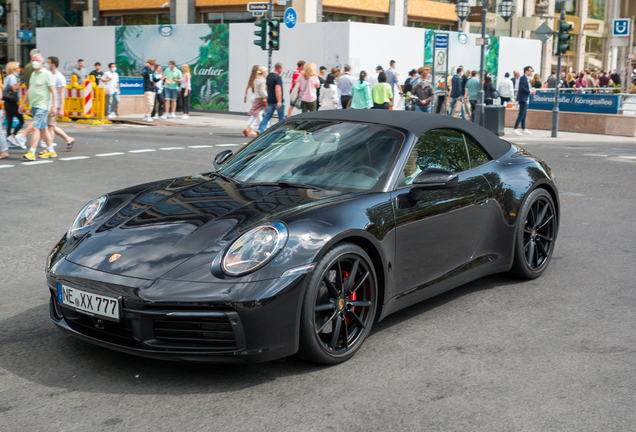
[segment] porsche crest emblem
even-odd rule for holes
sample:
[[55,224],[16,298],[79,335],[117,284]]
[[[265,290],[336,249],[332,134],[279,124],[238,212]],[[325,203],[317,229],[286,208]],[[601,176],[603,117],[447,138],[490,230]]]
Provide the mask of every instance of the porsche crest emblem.
[[339,299],[338,306],[338,310],[342,310],[344,306],[345,302],[345,300],[343,299]]
[[115,253],[109,259],[109,263],[111,263],[115,261],[121,257],[121,254]]

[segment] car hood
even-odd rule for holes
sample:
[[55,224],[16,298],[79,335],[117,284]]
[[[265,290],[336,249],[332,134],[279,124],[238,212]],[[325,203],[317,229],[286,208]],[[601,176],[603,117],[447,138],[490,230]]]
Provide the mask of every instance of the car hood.
[[67,256],[68,261],[93,269],[137,278],[156,279],[195,255],[223,239],[230,240],[256,225],[274,220],[280,220],[291,213],[295,214],[342,196],[344,192],[320,191],[302,188],[237,184],[203,177],[195,178],[189,177],[160,182],[151,186],[113,214],[103,219],[87,235],[83,236]]

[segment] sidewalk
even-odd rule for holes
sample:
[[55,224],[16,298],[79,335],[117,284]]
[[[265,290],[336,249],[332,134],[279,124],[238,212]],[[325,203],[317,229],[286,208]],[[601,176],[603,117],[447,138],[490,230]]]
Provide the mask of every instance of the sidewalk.
[[[248,116],[239,114],[213,113],[194,112],[190,114],[190,118],[186,120],[180,118],[181,113],[177,113],[177,118],[164,120],[160,119],[153,119],[153,122],[147,122],[143,120],[143,114],[130,115],[119,117],[111,120],[117,122],[154,126],[179,126],[208,127],[230,129],[235,129],[239,135],[246,126]],[[532,143],[550,140],[567,141],[594,142],[636,142],[633,137],[628,137],[568,132],[558,132],[558,138],[551,138],[551,131],[547,130],[531,130],[532,135],[526,135],[518,136],[513,133],[513,128],[505,128],[505,135],[500,138],[515,143]],[[278,119],[271,119],[274,124]]]
[[595,143],[612,142],[610,143],[627,142],[636,143],[636,139],[633,137],[611,135],[591,134],[585,133],[565,132],[559,131],[556,138],[551,138],[551,130],[534,130],[530,129],[531,135],[523,135],[519,136],[513,133],[514,128],[505,128],[505,135],[501,137],[501,138],[514,143],[536,143],[549,140],[564,141],[595,142]]
[[176,126],[213,127],[236,128],[239,133],[245,128],[248,117],[247,115],[243,115],[219,113],[190,112],[190,119],[180,119],[181,113],[177,111],[175,119],[169,118],[167,120],[159,119],[153,119],[153,122],[145,122],[143,114],[133,114],[109,119],[114,123],[125,123],[152,126]]

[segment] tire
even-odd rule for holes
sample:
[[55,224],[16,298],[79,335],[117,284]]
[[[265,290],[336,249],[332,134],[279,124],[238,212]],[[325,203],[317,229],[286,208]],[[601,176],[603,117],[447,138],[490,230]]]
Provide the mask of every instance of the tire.
[[[371,260],[364,250],[352,243],[342,243],[331,250],[324,256],[316,267],[309,282],[302,305],[300,328],[300,341],[299,356],[313,362],[329,365],[341,363],[353,357],[369,334],[375,317],[378,294],[376,274]],[[341,288],[350,286],[349,290]]]
[[544,189],[538,188],[531,192],[522,207],[519,216],[515,242],[514,262],[509,274],[515,277],[530,280],[541,276],[546,269],[551,259],[558,232],[558,224],[556,210],[551,195]]

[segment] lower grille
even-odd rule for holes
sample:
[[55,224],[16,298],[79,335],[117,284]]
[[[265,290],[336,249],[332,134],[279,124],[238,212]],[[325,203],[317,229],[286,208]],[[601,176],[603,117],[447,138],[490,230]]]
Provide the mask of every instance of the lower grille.
[[70,327],[79,332],[85,334],[98,334],[112,336],[125,339],[132,341],[136,340],[133,334],[133,327],[131,319],[122,318],[120,322],[115,322],[104,320],[98,320],[85,314],[73,310],[68,308],[61,308],[63,316]]
[[236,338],[229,319],[225,314],[219,314],[219,316],[213,316],[197,317],[193,316],[183,317],[174,317],[168,316],[154,319],[154,339],[159,342],[168,343],[172,345],[177,344],[182,344],[182,346],[193,346],[211,348],[221,350],[237,350],[237,345]]

